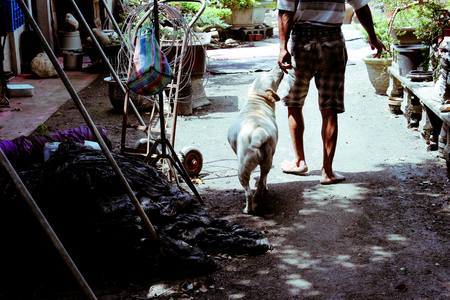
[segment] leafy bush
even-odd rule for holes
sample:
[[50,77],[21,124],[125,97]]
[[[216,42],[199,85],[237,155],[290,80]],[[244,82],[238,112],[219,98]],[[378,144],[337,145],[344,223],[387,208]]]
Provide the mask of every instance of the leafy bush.
[[[226,9],[216,7],[206,6],[204,11],[194,25],[194,31],[199,32],[204,32],[208,31],[213,28],[220,29],[225,29],[231,26],[223,21],[231,16],[232,10],[225,8]],[[188,22],[190,22],[195,14],[199,11],[201,7],[201,3],[183,2],[181,5],[180,9],[183,14]]]
[[214,6],[218,8],[226,8],[237,11],[243,10],[249,7],[251,7],[259,4],[263,1],[261,0],[211,0],[210,2],[212,6]]

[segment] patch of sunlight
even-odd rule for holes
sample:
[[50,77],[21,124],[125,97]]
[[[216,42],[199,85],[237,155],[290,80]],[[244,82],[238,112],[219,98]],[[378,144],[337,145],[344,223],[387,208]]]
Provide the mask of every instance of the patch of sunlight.
[[299,211],[299,214],[302,215],[307,215],[314,214],[322,211],[318,209],[303,209]]
[[446,205],[442,207],[439,211],[441,213],[447,214],[450,213],[450,205]]
[[352,268],[356,267],[355,264],[352,263],[348,261],[349,259],[350,261],[351,257],[350,255],[339,255],[336,259],[337,264],[338,264],[344,267]]
[[249,285],[253,282],[250,280],[242,280],[238,282],[241,284],[244,285]]
[[168,295],[175,293],[177,289],[175,288],[177,287],[172,284],[171,285],[164,283],[159,283],[152,285],[149,289],[147,296],[149,298],[156,297],[163,294]]
[[322,261],[320,260],[306,260],[299,258],[290,258],[292,259],[287,258],[282,260],[284,261],[284,262],[291,265],[296,267],[300,269],[308,269],[313,267],[317,265]]
[[235,294],[229,295],[229,298],[232,299],[243,299],[245,298],[245,294],[241,293],[237,293]]
[[323,295],[323,293],[319,291],[309,291],[308,294],[308,296],[313,297],[313,296],[315,297]]
[[405,237],[398,234],[387,234],[388,240],[392,241],[399,242],[403,245],[407,245],[407,243],[409,240],[409,239]]
[[392,257],[393,255],[393,254],[384,250],[383,247],[377,246],[373,246],[369,248],[372,253],[373,256],[376,256],[371,259],[373,261],[382,261]]
[[312,259],[311,255],[307,252],[301,252],[297,250],[293,249],[290,250],[288,249],[282,251],[287,258],[284,258],[283,261],[287,264],[294,266],[300,269],[310,268],[314,266],[319,264],[321,261],[320,259]]
[[262,275],[266,275],[270,273],[270,271],[268,270],[261,270],[257,272],[257,274]]
[[289,289],[292,294],[295,295],[302,291],[304,291],[312,288],[312,283],[304,279],[298,274],[290,274],[285,282],[292,287]]
[[356,184],[346,183],[344,181],[345,187],[344,189],[342,185],[330,185],[325,189],[308,189],[303,192],[303,198],[306,200],[312,200],[314,201],[328,199],[333,196],[330,200],[337,199],[345,199],[345,198],[354,200],[363,199],[365,194],[367,193],[367,189],[361,187]]
[[231,271],[236,271],[236,267],[231,265],[228,265],[223,268],[225,271],[233,272]]
[[[340,210],[352,213],[359,212],[359,207],[357,203],[364,199],[364,195],[367,193],[367,189],[360,187],[356,184],[346,184],[345,188],[335,186],[324,189],[318,190],[309,189],[303,193],[304,207],[300,213],[302,215],[306,215],[318,212],[321,207],[331,209],[340,208]],[[316,209],[308,209],[312,204]]]
[[294,223],[289,227],[291,227],[290,231],[293,232],[298,233],[298,230],[302,230],[307,228],[307,226],[303,223]]
[[[446,290],[450,290],[450,282],[444,282],[441,284]],[[450,296],[450,292],[446,292],[448,293],[445,293],[446,296]]]

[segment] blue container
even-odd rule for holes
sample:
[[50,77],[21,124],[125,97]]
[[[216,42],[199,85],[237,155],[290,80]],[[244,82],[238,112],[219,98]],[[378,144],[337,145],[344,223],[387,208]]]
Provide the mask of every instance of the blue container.
[[3,2],[5,6],[5,14],[4,19],[6,22],[6,31],[8,32],[12,32],[16,30],[23,25],[24,25],[24,15],[18,4],[17,4],[15,0],[1,0],[1,2]]

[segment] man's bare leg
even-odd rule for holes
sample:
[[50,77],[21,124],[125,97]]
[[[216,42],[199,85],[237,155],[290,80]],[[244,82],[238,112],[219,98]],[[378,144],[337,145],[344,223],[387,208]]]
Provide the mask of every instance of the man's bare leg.
[[323,151],[323,161],[322,174],[320,182],[323,184],[329,184],[338,183],[344,181],[345,177],[334,172],[333,171],[332,167],[337,141],[338,131],[337,112],[332,109],[321,110],[322,118],[322,129]]
[[290,161],[285,160],[284,162],[280,164],[282,171],[288,173],[292,173],[299,174],[307,172],[308,168],[305,159],[303,140],[304,126],[304,122],[302,112],[302,108],[292,107],[288,107],[288,122],[289,128],[294,150],[295,156],[294,160]]

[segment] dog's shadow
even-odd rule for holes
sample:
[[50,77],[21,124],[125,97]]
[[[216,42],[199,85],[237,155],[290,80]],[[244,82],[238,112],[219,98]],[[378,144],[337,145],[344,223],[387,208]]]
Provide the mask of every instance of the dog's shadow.
[[[252,215],[268,218],[292,214],[296,214],[303,209],[304,202],[303,199],[303,191],[306,189],[311,189],[318,185],[316,181],[289,181],[291,182],[275,183],[267,183],[268,190],[264,191],[263,195],[254,199],[254,204],[256,205],[255,210]],[[259,176],[254,178],[255,180],[255,187],[259,180]],[[320,174],[320,171],[317,171],[315,175]],[[310,171],[309,171],[309,175],[314,175]]]

